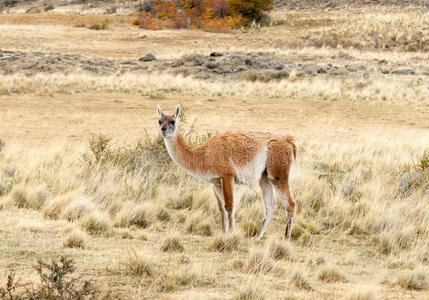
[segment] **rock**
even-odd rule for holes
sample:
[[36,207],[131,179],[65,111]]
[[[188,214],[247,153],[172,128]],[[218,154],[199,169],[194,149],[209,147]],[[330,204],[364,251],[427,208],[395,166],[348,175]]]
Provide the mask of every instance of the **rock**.
[[32,7],[28,9],[27,8],[26,13],[41,13],[41,12],[40,8],[36,7]]
[[289,73],[286,71],[279,71],[271,73],[271,77],[275,79],[289,78],[287,77],[289,77]]
[[347,53],[343,51],[341,51],[338,53],[338,57],[341,58],[349,60],[353,59],[353,57]]
[[0,153],[4,147],[4,143],[2,139],[0,137]]
[[388,74],[391,72],[389,70],[383,69],[379,71],[383,74]]
[[18,5],[18,1],[16,0],[7,0],[3,1],[4,6],[7,7],[12,7],[16,5],[17,3]]
[[223,54],[219,52],[214,52],[210,53],[210,56],[213,57],[218,57],[223,56]]
[[283,64],[279,64],[273,67],[275,68],[273,69],[278,70],[283,70],[285,66]]
[[346,65],[345,68],[350,72],[357,72],[357,68],[352,66]]
[[145,56],[139,58],[139,61],[146,62],[152,61],[156,60],[156,58],[153,54],[149,53],[150,54],[146,54]]
[[209,62],[205,64],[206,68],[211,69],[215,69],[219,67],[219,65],[217,63],[213,62]]
[[391,72],[392,74],[401,75],[411,75],[415,74],[415,70],[413,68],[406,66],[402,67],[400,67],[395,69]]

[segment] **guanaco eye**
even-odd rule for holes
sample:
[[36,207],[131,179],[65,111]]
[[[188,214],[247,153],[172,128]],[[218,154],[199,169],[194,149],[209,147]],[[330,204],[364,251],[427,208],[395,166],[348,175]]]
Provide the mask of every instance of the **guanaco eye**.
[[162,120],[159,120],[159,124],[160,126],[162,122],[160,121]]
[[175,125],[175,120],[171,120],[170,123],[171,125]]

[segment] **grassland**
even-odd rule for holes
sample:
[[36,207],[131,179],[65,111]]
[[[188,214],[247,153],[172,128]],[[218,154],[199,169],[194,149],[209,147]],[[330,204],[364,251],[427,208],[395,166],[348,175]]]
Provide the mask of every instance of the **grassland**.
[[[127,57],[136,58],[150,52],[163,59],[174,59],[183,55],[215,51],[264,52],[296,61],[350,63],[338,55],[341,50],[352,57],[353,64],[367,66],[367,73],[358,77],[290,77],[280,81],[263,82],[206,80],[169,74],[119,74],[115,75],[43,73],[27,76],[19,73],[0,75],[0,138],[6,143],[0,154],[0,287],[4,287],[12,268],[23,283],[37,281],[33,266],[38,259],[49,261],[63,255],[74,259],[79,277],[93,282],[101,297],[109,295],[114,298],[249,299],[428,299],[429,291],[429,185],[429,124],[428,53],[425,49],[427,14],[419,10],[373,7],[369,9],[305,12],[274,11],[273,18],[282,21],[280,25],[219,34],[184,30],[143,31],[130,25],[133,17],[42,14],[0,14],[0,46],[1,50],[53,52],[111,58]],[[185,128],[190,142],[198,143],[205,134],[229,130],[267,130],[292,134],[297,138],[298,159],[293,172],[292,184],[297,203],[297,218],[292,240],[288,245],[280,240],[285,226],[285,212],[278,208],[263,240],[254,242],[249,239],[262,220],[263,208],[257,188],[236,187],[238,233],[222,237],[219,211],[210,187],[192,178],[169,161],[157,133],[156,103],[171,110],[179,101],[185,109]],[[409,64],[418,71],[417,75],[381,75],[380,68],[392,68]],[[80,26],[102,23],[106,17],[110,20],[109,30],[96,31]]]

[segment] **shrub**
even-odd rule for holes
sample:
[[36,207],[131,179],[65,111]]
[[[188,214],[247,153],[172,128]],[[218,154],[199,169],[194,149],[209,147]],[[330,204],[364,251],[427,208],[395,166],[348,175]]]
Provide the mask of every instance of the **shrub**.
[[228,0],[228,3],[232,10],[234,12],[239,14],[249,22],[254,20],[259,21],[265,13],[273,9],[273,0]]
[[76,278],[69,278],[70,274],[74,273],[75,270],[73,261],[64,257],[61,257],[59,262],[54,261],[50,264],[40,261],[36,264],[35,269],[39,275],[40,283],[31,285],[19,285],[15,280],[14,273],[9,274],[7,281],[6,288],[0,288],[0,299],[61,299],[65,300],[80,299],[86,299],[86,296],[95,295],[98,293],[89,281],[85,281],[82,283]]

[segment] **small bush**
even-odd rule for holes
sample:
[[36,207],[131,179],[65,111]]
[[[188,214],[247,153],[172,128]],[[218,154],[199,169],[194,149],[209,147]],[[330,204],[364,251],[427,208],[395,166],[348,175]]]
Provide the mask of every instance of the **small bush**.
[[299,271],[296,271],[292,277],[291,282],[291,283],[295,285],[297,288],[307,290],[312,290],[312,288],[310,284],[305,278],[303,272]]
[[165,252],[170,251],[183,252],[184,250],[184,248],[180,241],[178,237],[172,236],[168,236],[170,237],[166,237],[161,246],[161,250]]
[[107,30],[109,28],[110,20],[106,18],[100,23],[95,23],[89,26],[88,28],[94,30]]
[[236,250],[238,250],[240,245],[240,240],[239,236],[233,234],[229,234],[227,235],[219,235],[214,238],[213,239],[210,244],[208,249],[211,251],[224,252],[230,252]]
[[319,273],[318,277],[321,281],[329,283],[336,282],[347,282],[347,280],[344,275],[337,270],[332,268],[326,267]]
[[73,260],[61,257],[59,262],[52,261],[50,265],[39,260],[35,268],[39,276],[40,283],[31,285],[19,285],[15,279],[14,273],[11,273],[8,277],[6,288],[0,288],[0,299],[53,299],[71,300],[80,299],[84,299],[91,295],[93,296],[98,293],[93,287],[91,282],[87,281],[82,282],[75,278],[69,278],[70,274],[74,273],[75,270]]
[[63,245],[67,248],[85,248],[88,237],[87,237],[86,233],[79,230],[73,230],[65,239]]
[[231,8],[232,11],[240,15],[247,20],[247,24],[254,20],[259,21],[265,13],[273,9],[273,0],[228,0],[228,4]]
[[396,283],[401,287],[408,290],[425,290],[428,288],[429,284],[428,278],[427,274],[420,271],[413,271],[411,272],[403,273],[398,275],[398,278]]

